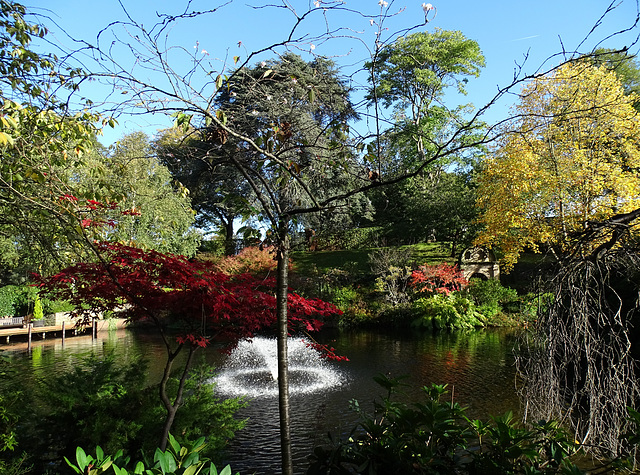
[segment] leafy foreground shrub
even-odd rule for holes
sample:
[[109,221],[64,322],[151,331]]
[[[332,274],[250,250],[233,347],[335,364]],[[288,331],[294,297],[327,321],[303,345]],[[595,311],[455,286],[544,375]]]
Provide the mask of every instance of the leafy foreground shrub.
[[[586,474],[570,459],[581,453],[580,447],[558,423],[541,421],[529,428],[518,426],[511,414],[493,418],[488,422],[467,419],[464,409],[458,403],[444,402],[445,386],[435,385],[423,388],[425,396],[423,401],[411,404],[394,401],[393,397],[397,392],[401,381],[381,376],[373,379],[387,390],[387,395],[379,402],[374,400],[374,411],[371,415],[361,409],[357,401],[352,401],[352,409],[358,413],[360,421],[352,430],[347,440],[330,440],[330,445],[317,447],[311,457],[311,464],[307,473],[311,475],[376,474],[484,474],[488,475],[515,474]],[[628,455],[639,440],[640,415],[630,410],[635,432],[628,436]],[[611,472],[629,465],[629,459],[621,455],[598,470],[597,474]]]
[[206,446],[204,437],[200,438],[192,444],[187,444],[183,447],[170,433],[169,438],[169,446],[166,451],[156,450],[153,461],[139,461],[131,464],[130,458],[124,456],[122,451],[118,451],[115,455],[106,455],[99,445],[96,449],[96,457],[87,454],[81,447],[77,447],[75,461],[71,461],[65,458],[66,462],[76,474],[97,475],[109,473],[120,475],[138,474],[143,475],[154,475],[158,474],[169,475],[231,475],[231,469],[228,465],[219,473],[216,468],[207,458],[201,458],[200,454]]
[[[121,449],[128,454],[143,453],[152,454],[157,446],[163,426],[164,412],[157,395],[158,386],[145,384],[148,362],[135,356],[122,362],[111,353],[101,355],[89,354],[78,359],[68,371],[38,380],[33,388],[30,383],[23,382],[21,413],[17,414],[20,430],[14,430],[17,448],[29,452],[29,462],[38,474],[64,467],[64,457],[72,458],[78,446],[93,447],[99,445],[110,454]],[[247,405],[242,400],[234,398],[223,400],[216,397],[209,382],[213,371],[204,362],[191,369],[185,388],[185,397],[182,409],[177,415],[173,426],[179,443],[186,443],[205,435],[208,441],[204,455],[211,458],[219,457],[235,431],[244,426],[244,422],[233,418],[238,409]],[[20,384],[20,375],[16,374],[1,382],[0,391],[4,394],[5,388]],[[178,386],[177,379],[172,377],[167,384],[169,396],[174,396]]]

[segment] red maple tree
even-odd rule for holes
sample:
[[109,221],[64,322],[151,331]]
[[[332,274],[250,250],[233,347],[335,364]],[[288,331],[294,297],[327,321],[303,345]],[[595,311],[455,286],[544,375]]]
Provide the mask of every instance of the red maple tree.
[[469,285],[469,281],[465,278],[457,265],[451,265],[444,262],[437,265],[421,265],[412,273],[410,285],[419,291],[431,293],[441,293],[448,294],[453,291],[461,290]]
[[[47,278],[38,277],[40,287],[54,298],[70,301],[75,307],[74,315],[85,320],[107,311],[114,311],[123,315],[131,322],[150,321],[158,329],[167,351],[167,361],[160,387],[160,397],[167,412],[167,417],[160,443],[161,450],[165,450],[169,432],[177,411],[183,400],[182,392],[194,353],[198,348],[206,346],[212,338],[223,339],[233,344],[242,338],[250,338],[258,331],[268,328],[276,323],[275,279],[271,277],[261,278],[246,273],[234,275],[222,273],[211,264],[188,259],[184,256],[165,254],[115,243],[94,243],[97,262],[79,263]],[[298,326],[307,331],[318,330],[322,324],[321,317],[341,312],[333,305],[317,299],[311,300],[290,292],[288,296],[289,326],[292,331]],[[172,401],[165,388],[175,360],[184,348],[189,352],[183,369],[177,396]]]

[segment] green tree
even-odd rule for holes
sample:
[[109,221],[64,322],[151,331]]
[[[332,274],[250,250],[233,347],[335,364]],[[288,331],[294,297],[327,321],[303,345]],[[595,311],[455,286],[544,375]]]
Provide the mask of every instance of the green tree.
[[405,203],[406,218],[409,222],[407,232],[414,236],[421,236],[425,240],[433,238],[439,241],[447,241],[451,243],[451,257],[457,256],[461,246],[470,244],[477,230],[475,222],[477,215],[475,187],[472,177],[464,173],[442,172],[412,178],[403,183],[400,200]]
[[104,199],[104,195],[85,195],[78,193],[77,186],[67,170],[86,166],[86,153],[98,131],[95,125],[101,117],[85,110],[71,111],[67,101],[58,99],[56,92],[66,98],[74,92],[83,76],[80,70],[69,68],[52,55],[39,54],[30,49],[32,37],[45,37],[46,29],[40,25],[31,24],[26,21],[24,6],[3,0],[0,4],[0,142],[0,247],[6,253],[0,261],[5,279],[16,278],[15,272],[21,270],[23,275],[34,268],[52,269],[69,262],[85,250],[91,231],[79,227],[81,219],[70,200]]
[[[474,145],[482,142],[481,122],[469,127],[458,127],[464,115],[472,110],[470,105],[447,106],[444,98],[448,88],[455,87],[457,93],[465,96],[468,79],[478,76],[484,64],[484,58],[477,43],[467,38],[459,31],[436,30],[432,33],[422,32],[407,35],[384,47],[366,66],[370,72],[369,101],[392,110],[393,126],[369,148],[369,161],[381,181],[398,182],[375,192],[372,197],[376,205],[376,220],[384,224],[391,236],[411,237],[422,240],[432,236],[452,241],[452,253],[457,253],[458,243],[468,240],[474,213],[470,202],[472,192],[465,180],[443,172],[455,162],[464,166],[475,163],[477,152]],[[396,180],[400,177],[409,176],[407,180]],[[456,149],[454,153],[441,152]]]
[[[196,225],[201,229],[209,232],[213,226],[224,238],[226,255],[234,255],[236,248],[234,238],[236,221],[249,219],[255,206],[255,197],[247,183],[237,169],[223,160],[217,160],[210,156],[210,144],[200,139],[200,134],[193,130],[186,134],[180,129],[166,129],[153,142],[158,157],[169,170],[173,178],[188,190],[192,205],[196,213]],[[224,140],[224,135],[218,139]]]
[[368,96],[369,101],[393,109],[396,124],[388,134],[392,147],[405,163],[420,165],[438,149],[438,142],[449,140],[453,133],[461,130],[453,124],[468,107],[462,105],[452,108],[445,106],[444,97],[448,87],[454,86],[458,94],[466,95],[466,85],[470,77],[478,77],[485,61],[478,43],[465,37],[461,32],[436,29],[433,33],[420,32],[407,35],[384,47],[365,66],[370,72],[371,87]]
[[104,231],[104,239],[125,242],[133,246],[156,250],[163,253],[180,254],[188,256],[194,255],[200,240],[200,235],[193,227],[195,214],[191,208],[187,190],[176,184],[167,168],[159,163],[147,135],[141,132],[135,132],[125,136],[106,150],[93,154],[88,170],[94,169],[91,165],[95,163],[104,169],[104,175],[100,177],[97,184],[92,173],[86,176],[86,186],[92,190],[106,181],[120,199],[118,209],[110,212],[108,217],[113,227]]
[[[270,186],[278,187],[277,199],[283,209],[314,206],[316,201],[353,187],[354,177],[362,178],[364,174],[356,165],[355,157],[339,157],[348,151],[340,142],[346,140],[346,123],[357,117],[348,99],[349,89],[331,61],[320,57],[308,62],[297,55],[288,53],[279,58],[259,63],[252,67],[242,67],[232,73],[214,100],[217,114],[227,118],[237,135],[230,134],[216,125],[206,124],[196,130],[188,129],[172,148],[164,147],[163,158],[176,177],[196,195],[201,212],[226,228],[226,237],[232,236],[233,220],[240,217],[246,219],[257,212],[260,220],[269,220],[269,214],[278,214],[270,203],[268,213],[261,209],[257,195],[236,164],[248,170],[257,159],[261,164],[254,181],[263,195]],[[368,214],[368,200],[360,197],[350,197],[330,209],[303,214],[297,218],[297,227],[322,228],[326,230],[342,229]],[[280,168],[284,164],[303,176],[305,181],[290,180]],[[264,155],[251,147],[251,141],[279,156],[277,160],[265,159]]]

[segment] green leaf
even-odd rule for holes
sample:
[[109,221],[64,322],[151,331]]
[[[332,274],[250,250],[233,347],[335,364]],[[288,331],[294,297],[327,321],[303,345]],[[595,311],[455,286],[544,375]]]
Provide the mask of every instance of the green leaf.
[[[124,468],[117,467],[116,465],[113,465],[113,470],[116,475],[129,475],[129,471]],[[136,474],[143,473],[141,472],[133,471]]]
[[219,110],[217,111],[216,112],[216,117],[221,121],[223,125],[226,125],[227,123],[227,117],[223,110]]
[[[190,452],[187,457],[183,459],[182,466],[184,467],[188,467],[192,465],[197,465],[199,461],[199,454],[196,452]],[[185,450],[186,452],[186,448],[184,448]]]
[[220,73],[216,78],[216,88],[219,89],[222,87],[223,81],[223,77]]
[[85,452],[82,448],[83,447],[77,447],[76,452],[76,460],[81,471],[84,471],[88,463],[88,460],[90,460],[90,457],[88,458]]
[[197,473],[199,468],[197,465],[191,465],[184,470],[183,475],[193,475]]
[[79,469],[71,462],[65,457],[64,458],[67,463],[76,473],[81,474],[83,473],[83,471]]
[[0,132],[0,145],[9,145],[13,146],[14,144],[14,140],[12,136],[3,132]]
[[171,473],[176,471],[177,465],[174,456],[169,452],[164,452],[157,450],[154,459],[158,463],[162,473]]
[[204,437],[200,437],[193,443],[192,447],[192,451],[197,452],[199,452],[205,448],[206,444],[206,438]]
[[168,439],[170,445],[173,450],[176,454],[180,453],[181,455],[181,447],[180,445],[172,434],[169,434]]

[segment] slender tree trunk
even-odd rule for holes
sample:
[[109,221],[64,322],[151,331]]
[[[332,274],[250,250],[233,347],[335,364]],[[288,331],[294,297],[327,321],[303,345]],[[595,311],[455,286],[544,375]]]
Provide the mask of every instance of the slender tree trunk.
[[159,387],[160,397],[167,412],[163,429],[159,444],[159,448],[164,452],[167,446],[169,434],[175,418],[176,413],[183,403],[183,394],[185,385],[195,350],[195,347],[190,347],[178,388],[176,396],[172,403],[166,391],[166,387],[170,376],[173,363],[180,350],[174,352],[170,352],[165,367],[162,380]]
[[224,224],[225,240],[225,253],[227,256],[231,256],[235,255],[236,247],[234,240],[234,227],[233,218],[229,218]]
[[287,313],[288,291],[288,256],[289,246],[288,225],[281,223],[279,234],[279,247],[277,265],[277,286],[276,290],[277,306],[277,336],[278,370],[279,404],[281,451],[283,475],[293,475],[293,468],[291,444],[289,388],[288,371],[288,355],[287,340],[288,336]]

